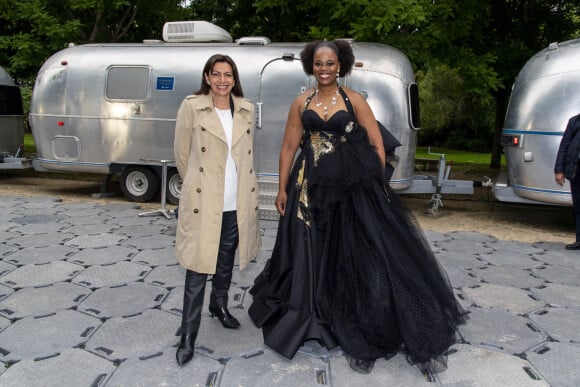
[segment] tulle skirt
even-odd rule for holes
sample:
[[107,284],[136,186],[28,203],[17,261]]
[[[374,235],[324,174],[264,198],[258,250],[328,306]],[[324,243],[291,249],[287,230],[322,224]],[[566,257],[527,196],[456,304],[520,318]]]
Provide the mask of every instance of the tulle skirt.
[[[288,199],[285,217],[280,218],[275,246],[271,257],[250,291],[254,298],[249,313],[255,324],[263,329],[265,344],[290,359],[307,339],[316,339],[329,349],[339,345],[346,354],[356,359],[373,360],[403,351],[410,363],[418,363],[432,373],[445,369],[445,350],[456,341],[457,325],[465,321],[465,313],[456,300],[446,274],[437,261],[418,225],[395,193],[385,186],[380,162],[363,128],[357,127],[353,131],[339,136],[323,134],[304,139],[302,152],[296,161],[287,186]],[[330,151],[321,156],[317,141],[326,141]]]

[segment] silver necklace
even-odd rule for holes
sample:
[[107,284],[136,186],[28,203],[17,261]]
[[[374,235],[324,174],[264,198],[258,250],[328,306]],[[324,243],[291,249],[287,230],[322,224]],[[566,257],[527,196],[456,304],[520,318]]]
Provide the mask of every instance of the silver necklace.
[[330,103],[330,107],[322,104],[322,103],[319,98],[319,89],[317,88],[315,89],[316,101],[316,107],[320,108],[321,106],[323,110],[323,115],[325,119],[328,115],[329,109],[334,107],[337,103],[337,98],[339,94],[338,88],[336,89],[335,94],[332,98]]

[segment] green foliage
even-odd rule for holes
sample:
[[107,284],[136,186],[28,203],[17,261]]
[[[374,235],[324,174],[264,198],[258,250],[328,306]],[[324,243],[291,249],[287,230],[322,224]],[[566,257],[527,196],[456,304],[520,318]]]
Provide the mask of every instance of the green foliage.
[[[71,42],[78,44],[93,42],[138,42],[144,39],[160,38],[163,22],[177,20],[207,20],[223,27],[235,38],[252,35],[263,35],[280,42],[343,38],[388,44],[402,50],[414,65],[420,90],[422,123],[424,128],[420,133],[419,142],[475,149],[490,149],[493,134],[496,141],[502,128],[510,87],[519,70],[532,55],[552,42],[572,39],[580,34],[580,0],[388,0],[231,0],[194,0],[187,2],[180,0],[0,0],[0,63],[21,84],[33,79],[45,59]],[[492,152],[497,161],[501,150],[498,146]]]
[[418,70],[417,77],[420,100],[420,112],[423,124],[418,137],[419,145],[445,145],[454,149],[463,149],[482,152],[490,150],[492,142],[491,129],[491,118],[493,113],[491,108],[490,99],[479,95],[473,90],[466,90],[465,81],[460,74],[460,70],[450,68],[446,65],[438,65],[424,72]]
[[71,42],[78,44],[96,42],[139,41],[147,38],[160,37],[163,21],[185,18],[187,12],[180,5],[182,0],[63,0],[59,1],[39,0],[0,0],[0,55],[1,65],[6,68],[12,76],[18,80],[34,77],[41,64],[53,53],[64,48]]

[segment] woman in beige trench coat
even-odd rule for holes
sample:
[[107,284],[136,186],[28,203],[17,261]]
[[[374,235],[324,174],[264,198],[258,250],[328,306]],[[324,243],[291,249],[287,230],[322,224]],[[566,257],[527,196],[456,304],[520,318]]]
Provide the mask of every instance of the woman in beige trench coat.
[[239,251],[240,269],[257,256],[260,243],[257,215],[258,211],[258,186],[253,164],[254,108],[251,102],[243,98],[243,93],[236,65],[229,56],[217,54],[209,58],[203,70],[201,87],[195,94],[185,98],[178,110],[175,131],[174,151],[177,168],[183,180],[176,237],[176,258],[186,271],[180,343],[176,353],[178,365],[186,364],[193,357],[195,342],[200,324],[207,274],[213,274],[209,309],[212,316],[216,316],[225,328],[234,329],[239,328],[239,321],[227,310],[228,292],[232,276],[236,247]]

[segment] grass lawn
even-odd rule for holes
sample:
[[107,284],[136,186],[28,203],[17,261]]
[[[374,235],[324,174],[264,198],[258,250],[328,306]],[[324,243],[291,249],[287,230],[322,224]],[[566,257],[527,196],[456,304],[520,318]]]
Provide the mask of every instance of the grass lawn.
[[[445,154],[446,165],[452,166],[452,171],[458,172],[468,177],[479,177],[483,176],[494,177],[499,174],[499,170],[489,168],[491,157],[491,153],[479,153],[452,149],[431,147],[429,152],[429,147],[417,147],[415,155],[415,159],[433,159],[438,160],[440,156],[438,154]],[[506,169],[506,164],[505,155],[502,153],[501,162],[501,169]]]
[[[417,147],[415,158],[435,159],[439,159],[439,154],[444,154],[447,162],[456,165],[473,165],[488,166],[491,159],[491,153],[479,153],[460,150],[441,148],[431,147],[430,151],[435,154],[428,154],[428,147]],[[501,165],[504,166],[506,165],[505,157],[502,153],[502,158]]]

